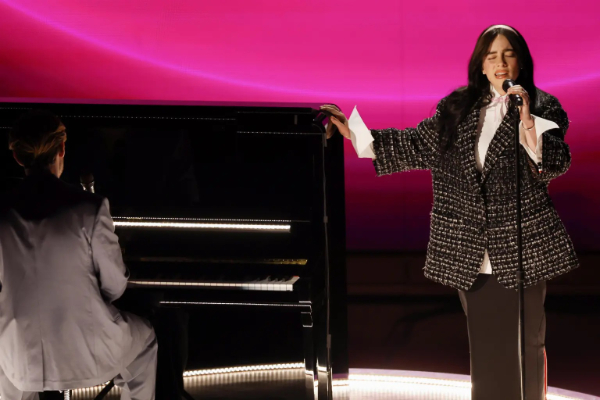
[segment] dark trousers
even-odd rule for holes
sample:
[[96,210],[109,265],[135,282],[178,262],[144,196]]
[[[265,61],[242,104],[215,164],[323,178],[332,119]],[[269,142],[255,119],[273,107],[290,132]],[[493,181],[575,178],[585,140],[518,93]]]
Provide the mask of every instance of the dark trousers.
[[[520,400],[520,375],[518,337],[518,295],[516,290],[504,288],[497,280],[495,275],[479,274],[475,284],[467,291],[459,291],[459,296],[464,310],[467,316],[470,349],[472,392],[472,400]],[[525,332],[526,354],[526,391],[528,400],[544,400],[546,388],[545,332],[546,328],[544,305],[547,284],[543,281],[525,289]]]

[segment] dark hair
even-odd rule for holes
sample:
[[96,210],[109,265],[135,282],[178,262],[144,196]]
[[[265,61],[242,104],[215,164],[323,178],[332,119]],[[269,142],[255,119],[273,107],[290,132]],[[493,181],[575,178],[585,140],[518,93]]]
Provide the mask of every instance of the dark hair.
[[50,112],[45,110],[33,110],[24,114],[17,120],[9,133],[9,149],[15,153],[19,161],[27,168],[37,169],[40,168],[46,168],[55,161],[56,156],[60,150],[62,145],[66,140],[66,132],[61,121],[57,116]]
[[440,147],[444,153],[452,146],[456,139],[458,126],[475,107],[480,108],[489,104],[492,98],[489,79],[482,72],[483,61],[492,43],[498,35],[505,36],[515,51],[520,71],[516,83],[522,86],[528,92],[530,99],[530,108],[533,114],[536,102],[536,88],[534,84],[534,71],[533,60],[526,42],[523,37],[516,29],[506,26],[493,26],[493,28],[488,28],[482,32],[478,38],[468,65],[468,86],[460,88],[451,93],[446,99],[445,103],[441,110],[437,128],[440,136]]

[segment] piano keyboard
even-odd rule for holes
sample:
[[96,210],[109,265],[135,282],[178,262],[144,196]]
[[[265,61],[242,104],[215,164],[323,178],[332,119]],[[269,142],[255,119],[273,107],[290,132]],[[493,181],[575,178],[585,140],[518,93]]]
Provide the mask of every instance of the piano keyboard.
[[184,257],[136,257],[124,256],[126,262],[162,263],[192,263],[215,264],[234,264],[257,265],[299,265],[303,266],[307,265],[308,261],[307,259],[262,259],[240,258],[233,259],[221,258]]
[[220,219],[212,220],[200,218],[167,218],[145,217],[113,217],[114,226],[120,228],[174,229],[197,230],[215,230],[238,231],[257,231],[280,232],[289,233],[291,230],[291,221],[283,220],[254,220],[232,219]]
[[242,282],[219,282],[195,281],[187,280],[183,281],[167,280],[143,280],[133,279],[128,282],[128,287],[148,287],[199,288],[229,290],[267,291],[293,291],[294,283],[299,280],[298,275],[287,279],[275,280],[270,279]]

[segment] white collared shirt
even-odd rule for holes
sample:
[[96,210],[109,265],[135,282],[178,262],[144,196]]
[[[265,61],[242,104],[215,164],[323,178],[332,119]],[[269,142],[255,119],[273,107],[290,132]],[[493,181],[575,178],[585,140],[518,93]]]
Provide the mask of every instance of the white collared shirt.
[[[474,148],[477,168],[481,173],[484,163],[488,148],[495,134],[507,111],[508,107],[506,99],[508,95],[501,96],[492,85],[493,98],[491,103],[481,109],[478,127],[478,132],[475,149]],[[359,158],[375,158],[372,141],[374,140],[369,129],[367,128],[355,107],[351,115],[348,119],[353,144]],[[557,124],[551,121],[532,115],[534,121],[537,139],[537,145],[535,151],[530,148],[527,144],[524,130],[521,123],[520,136],[520,141],[529,156],[536,164],[542,161],[542,134],[549,129],[558,128]],[[486,249],[480,271],[480,273],[492,274],[492,267],[489,258],[488,253]]]

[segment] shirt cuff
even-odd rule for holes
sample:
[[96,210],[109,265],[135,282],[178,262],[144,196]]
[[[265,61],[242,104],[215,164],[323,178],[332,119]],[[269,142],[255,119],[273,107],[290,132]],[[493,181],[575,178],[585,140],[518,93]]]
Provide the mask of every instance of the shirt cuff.
[[374,153],[372,144],[374,140],[370,130],[365,125],[355,106],[353,111],[348,120],[349,129],[351,134],[351,140],[354,148],[359,158],[376,158]]
[[542,161],[542,134],[547,131],[551,129],[559,128],[555,122],[539,117],[532,115],[536,132],[537,143],[536,147],[535,152],[528,146],[527,141],[525,136],[526,132],[523,126],[523,124],[521,121],[520,138],[520,142],[523,146],[529,156],[536,164]]

